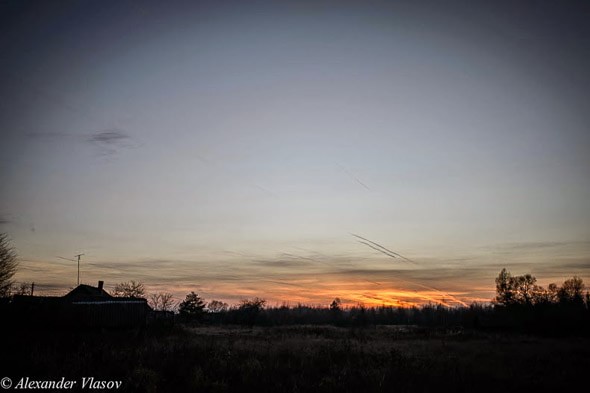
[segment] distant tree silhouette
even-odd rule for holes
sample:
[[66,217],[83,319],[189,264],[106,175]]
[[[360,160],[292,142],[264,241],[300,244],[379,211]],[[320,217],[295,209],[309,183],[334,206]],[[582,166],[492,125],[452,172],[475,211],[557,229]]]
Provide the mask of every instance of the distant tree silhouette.
[[517,305],[525,305],[530,306],[539,303],[549,303],[554,301],[557,293],[557,286],[551,283],[548,290],[536,284],[537,279],[529,273],[521,276],[512,276],[506,269],[502,269],[496,280],[496,296],[493,300],[493,303],[504,306]]
[[13,288],[12,293],[14,295],[31,295],[31,285],[32,284],[23,282]]
[[252,299],[246,299],[242,300],[240,305],[238,308],[239,321],[244,324],[252,326],[257,320],[263,309],[266,302],[265,300],[257,297]]
[[205,303],[202,298],[193,291],[191,291],[179,305],[179,312],[182,318],[186,320],[201,320],[203,316],[203,312],[205,307]]
[[544,299],[546,303],[555,303],[558,301],[559,291],[559,287],[554,283],[550,283],[546,292],[545,295]]
[[533,304],[536,296],[540,289],[536,284],[536,278],[529,274],[525,274],[525,275],[513,277],[513,286],[516,296],[516,301],[519,303],[529,305]]
[[220,301],[216,300],[212,300],[207,304],[206,308],[207,308],[209,312],[216,313],[222,312],[228,310],[229,306],[227,303]]
[[127,282],[123,282],[116,284],[114,289],[111,293],[112,296],[119,297],[126,297],[143,298],[145,295],[145,288],[143,283],[132,280]]
[[331,302],[329,306],[330,314],[330,322],[336,325],[340,325],[342,321],[342,303],[341,299],[337,297]]
[[517,302],[516,289],[516,284],[514,279],[508,271],[504,267],[501,271],[495,281],[496,283],[496,292],[497,294],[494,300],[496,304],[507,306],[513,304]]
[[18,265],[17,256],[14,250],[10,244],[6,234],[0,234],[0,297],[5,297],[10,295],[10,291],[13,284],[12,278],[16,272]]
[[337,297],[331,302],[330,306],[330,310],[335,311],[341,311],[341,303],[342,305],[341,299]]
[[562,286],[557,292],[558,298],[561,303],[566,303],[579,305],[583,305],[584,301],[584,283],[580,277],[574,276],[574,277],[565,281]]
[[256,297],[257,298],[250,299],[246,299],[242,300],[239,309],[244,310],[249,309],[258,311],[262,310],[266,302],[264,299]]
[[152,308],[157,311],[170,311],[174,308],[174,304],[173,295],[170,293],[165,293],[161,292],[156,294],[151,294],[149,297],[149,303]]

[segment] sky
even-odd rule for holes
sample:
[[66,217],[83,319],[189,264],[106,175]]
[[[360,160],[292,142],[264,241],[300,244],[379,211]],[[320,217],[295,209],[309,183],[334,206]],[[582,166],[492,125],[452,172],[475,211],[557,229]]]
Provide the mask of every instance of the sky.
[[170,291],[178,301],[193,289],[207,300],[216,299],[234,303],[257,295],[270,303],[326,305],[337,296],[347,305],[412,305],[433,302],[454,306],[493,298],[495,278],[504,266],[514,274],[532,273],[544,285],[577,275],[590,282],[590,7],[585,1],[190,1],[104,1],[4,1],[0,6],[0,232],[8,234],[21,262],[15,281],[34,282],[39,294],[63,294],[76,285],[77,271],[74,255],[82,253],[81,282],[94,285],[104,279],[106,290],[125,280],[142,280],[149,292]]

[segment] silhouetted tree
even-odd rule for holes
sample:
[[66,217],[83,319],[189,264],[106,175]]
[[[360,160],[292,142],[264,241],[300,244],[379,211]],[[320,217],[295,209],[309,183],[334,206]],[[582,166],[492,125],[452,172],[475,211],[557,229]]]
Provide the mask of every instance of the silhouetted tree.
[[266,302],[264,299],[258,298],[257,297],[252,299],[246,299],[242,300],[240,305],[237,310],[240,317],[240,322],[244,323],[251,326],[255,323],[259,315],[263,309]]
[[579,305],[583,305],[584,301],[584,296],[583,292],[585,287],[583,281],[580,277],[574,276],[573,278],[566,280],[558,291],[558,295],[559,301],[563,303],[567,303]]
[[513,277],[513,286],[515,293],[516,297],[516,301],[521,304],[532,305],[536,295],[540,290],[538,286],[536,286],[536,278],[529,274],[525,274],[525,275]]
[[342,306],[341,308],[342,303],[341,299],[337,297],[331,302],[329,307],[330,313],[330,322],[336,325],[340,325],[342,322]]
[[23,282],[13,288],[12,293],[14,295],[31,295],[31,284]]
[[553,283],[549,290],[545,290],[543,287],[536,285],[536,278],[530,274],[526,274],[521,276],[513,276],[505,269],[502,270],[496,279],[496,296],[493,301],[495,304],[504,306],[515,305],[525,305],[530,306],[539,303],[543,303],[550,302],[557,288]]
[[10,295],[10,290],[13,284],[12,278],[16,272],[18,264],[16,253],[9,243],[8,238],[6,234],[0,234],[0,297],[5,297]]
[[181,316],[186,320],[201,320],[203,316],[203,311],[205,307],[205,304],[202,298],[193,291],[186,295],[185,300],[179,304],[179,312]]
[[207,304],[207,308],[209,312],[217,313],[225,311],[229,308],[228,304],[224,302],[216,300],[212,300]]
[[150,305],[154,310],[159,311],[172,311],[174,304],[173,295],[170,293],[165,293],[161,292],[159,293],[150,295],[149,300]]
[[341,303],[342,303],[340,298],[336,298],[331,302],[330,306],[330,310],[335,311],[340,311],[341,309]]
[[546,302],[549,303],[555,303],[558,301],[558,297],[559,287],[554,283],[550,283],[546,292]]
[[119,297],[126,297],[143,298],[145,295],[145,288],[143,283],[132,280],[127,282],[123,282],[116,284],[114,289],[111,293],[112,296]]
[[516,295],[516,287],[514,278],[511,275],[504,267],[498,276],[495,281],[496,283],[496,292],[497,294],[494,300],[494,303],[506,306],[513,304],[517,302]]

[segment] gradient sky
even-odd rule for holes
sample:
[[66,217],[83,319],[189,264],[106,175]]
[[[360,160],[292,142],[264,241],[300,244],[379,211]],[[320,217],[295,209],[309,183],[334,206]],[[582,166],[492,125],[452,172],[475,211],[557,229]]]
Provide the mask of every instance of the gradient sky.
[[[21,260],[17,282],[35,282],[41,294],[61,294],[76,284],[76,264],[62,259],[82,252],[81,282],[106,281],[106,288],[131,279],[145,281],[149,291],[170,291],[180,300],[189,291],[230,302],[259,295],[272,303],[328,304],[336,295],[348,304],[412,304],[433,301],[453,305],[491,299],[498,270],[504,267],[516,274],[533,273],[543,285],[577,275],[590,283],[590,7],[585,1],[432,1],[233,1],[171,2],[107,1],[5,1],[0,7],[0,230],[9,234]],[[394,258],[377,251],[352,234],[362,236],[410,259]]]

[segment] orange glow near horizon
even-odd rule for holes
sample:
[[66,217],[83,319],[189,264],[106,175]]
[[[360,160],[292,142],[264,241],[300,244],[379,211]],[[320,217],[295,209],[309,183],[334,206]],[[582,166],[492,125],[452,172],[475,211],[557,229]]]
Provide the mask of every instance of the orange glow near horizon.
[[[233,305],[239,304],[243,299],[264,298],[269,306],[278,306],[282,305],[295,306],[299,304],[317,307],[327,307],[336,298],[341,299],[343,308],[361,305],[368,307],[390,306],[399,307],[410,307],[431,304],[453,307],[458,306],[467,306],[475,302],[488,303],[493,298],[495,290],[492,273],[484,273],[478,278],[457,276],[437,280],[432,277],[420,278],[420,274],[373,274],[369,273],[351,274],[337,272],[293,273],[277,274],[271,271],[254,274],[250,271],[242,272],[238,270],[233,275],[222,271],[218,274],[212,271],[208,274],[196,275],[187,269],[181,274],[171,275],[169,270],[161,273],[139,274],[135,271],[113,272],[106,270],[83,274],[81,282],[95,287],[99,279],[105,281],[105,290],[110,292],[117,283],[134,279],[144,283],[147,297],[151,294],[164,292],[173,294],[175,302],[181,302],[191,290],[200,295],[205,301],[218,300]],[[18,283],[28,283],[35,282],[35,295],[62,296],[76,285],[70,281],[64,282],[64,277],[70,277],[71,266],[64,267],[60,265],[48,267],[47,263],[30,261],[25,268],[19,271],[15,278]],[[545,286],[550,282],[562,282],[558,277],[550,280],[546,277],[538,283]]]
[[336,298],[340,298],[343,307],[362,305],[368,307],[390,306],[407,308],[432,304],[440,304],[447,307],[466,306],[474,302],[488,302],[492,298],[465,296],[457,292],[446,292],[434,290],[414,290],[407,288],[372,284],[367,282],[349,281],[341,281],[339,282],[317,282],[304,284],[290,283],[273,283],[261,282],[256,285],[244,285],[236,287],[235,283],[219,283],[199,291],[194,288],[175,286],[171,288],[164,286],[149,286],[148,292],[172,292],[177,300],[182,300],[187,292],[193,291],[198,292],[207,302],[214,299],[224,301],[231,305],[238,304],[240,300],[257,297],[266,299],[269,306],[287,305],[294,306],[299,304],[313,306],[327,306]]

